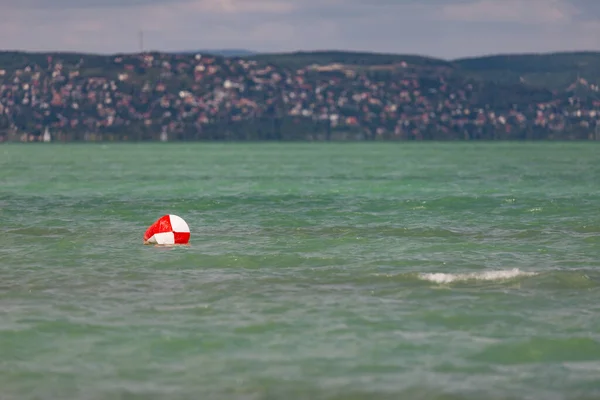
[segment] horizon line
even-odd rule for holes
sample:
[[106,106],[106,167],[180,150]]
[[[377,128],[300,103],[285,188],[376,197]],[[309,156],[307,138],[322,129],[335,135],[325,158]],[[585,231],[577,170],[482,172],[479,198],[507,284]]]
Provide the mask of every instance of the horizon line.
[[[116,51],[112,52],[96,51],[72,50],[59,50],[61,49],[47,50],[7,49],[0,49],[0,53],[48,54],[47,53],[92,55],[101,56],[116,56],[157,53],[162,54],[195,54],[193,53],[217,55],[228,58],[257,56],[264,55],[314,54],[323,53],[348,53],[376,55],[418,57],[448,61],[504,56],[531,56],[569,54],[592,54],[596,53],[600,54],[600,50],[596,49],[558,50],[545,51],[511,52],[488,52],[477,55],[473,55],[454,58],[446,58],[433,56],[422,53],[413,53],[391,52],[351,49],[336,48],[326,49],[299,49],[283,51],[258,51],[241,48],[204,48],[206,49],[188,50],[167,50],[149,49],[133,51]],[[243,53],[245,54],[226,56],[218,53]]]

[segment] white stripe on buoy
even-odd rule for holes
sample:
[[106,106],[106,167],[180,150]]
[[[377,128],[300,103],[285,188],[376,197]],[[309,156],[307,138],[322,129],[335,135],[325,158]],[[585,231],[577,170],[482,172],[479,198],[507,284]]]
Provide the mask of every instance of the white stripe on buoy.
[[191,231],[190,230],[186,222],[180,217],[176,215],[169,215],[172,229],[175,232],[188,233]]

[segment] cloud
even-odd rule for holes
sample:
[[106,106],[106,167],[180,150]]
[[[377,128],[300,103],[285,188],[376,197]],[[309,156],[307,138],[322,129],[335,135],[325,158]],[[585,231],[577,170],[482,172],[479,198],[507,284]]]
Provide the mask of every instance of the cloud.
[[285,13],[292,12],[297,6],[292,2],[284,0],[255,0],[251,1],[245,0],[193,0],[195,1],[190,1],[191,9],[198,12],[223,13],[235,14],[244,13]]
[[183,6],[188,7],[192,10],[219,13],[262,12],[271,12],[292,11],[298,2],[294,0],[126,0],[20,0],[16,1],[12,0],[0,0],[0,7],[25,10],[56,10],[67,11],[75,9],[98,9],[117,8],[121,9],[132,8],[143,8],[156,5],[167,6]]
[[74,9],[83,9],[90,8],[94,9],[101,8],[111,8],[115,7],[122,8],[134,8],[157,4],[170,4],[190,1],[188,0],[100,0],[0,0],[0,9],[41,10],[53,10],[68,11]]
[[477,22],[505,22],[529,24],[562,23],[570,23],[579,12],[578,8],[572,3],[562,0],[504,0],[500,1],[496,0],[477,0],[477,1],[465,3],[449,3],[442,6],[440,12],[441,19],[446,20]]
[[207,48],[244,48],[261,51],[286,51],[320,49],[342,49],[421,54],[447,58],[502,52],[521,52],[584,49],[600,49],[600,0],[306,0],[17,0],[0,0],[0,48],[50,51],[63,50],[110,53],[139,51],[138,32],[143,29],[146,48],[154,50],[189,50]]

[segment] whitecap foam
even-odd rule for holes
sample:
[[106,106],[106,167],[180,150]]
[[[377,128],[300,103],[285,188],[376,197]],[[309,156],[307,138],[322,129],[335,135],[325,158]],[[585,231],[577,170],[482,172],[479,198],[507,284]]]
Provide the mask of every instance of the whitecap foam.
[[454,274],[450,273],[421,273],[417,276],[422,280],[426,280],[437,283],[449,283],[459,281],[476,280],[485,281],[506,280],[524,276],[532,276],[537,274],[535,273],[522,271],[516,268],[510,270],[488,271],[475,272],[471,273],[458,273]]

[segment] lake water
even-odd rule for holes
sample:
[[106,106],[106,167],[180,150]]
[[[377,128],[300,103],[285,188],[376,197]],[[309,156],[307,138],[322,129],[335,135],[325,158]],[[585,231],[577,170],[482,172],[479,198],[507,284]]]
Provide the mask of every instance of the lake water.
[[[591,399],[600,397],[600,143],[517,143],[195,144],[8,144],[0,146],[0,392],[1,400],[66,399],[431,399],[436,400]],[[188,222],[192,233],[190,247],[163,248],[142,245],[143,233],[158,217],[172,212]]]

